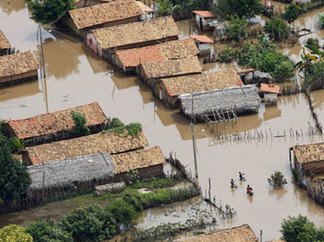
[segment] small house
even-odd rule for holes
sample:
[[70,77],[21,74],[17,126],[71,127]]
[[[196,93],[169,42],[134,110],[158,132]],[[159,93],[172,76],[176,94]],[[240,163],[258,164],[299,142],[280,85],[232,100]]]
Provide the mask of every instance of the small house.
[[6,55],[10,54],[10,52],[11,46],[9,42],[2,31],[0,29],[0,56],[2,55]]
[[261,92],[263,93],[264,97],[264,101],[266,105],[273,105],[277,103],[277,99],[279,94],[280,94],[280,86],[272,84],[261,83]]
[[199,55],[202,56],[206,56],[210,57],[213,55],[215,55],[213,45],[214,41],[208,37],[204,35],[191,35],[190,38],[192,38],[196,43],[200,53]]
[[162,83],[159,87],[158,93],[162,93],[162,100],[167,103],[168,107],[176,107],[179,105],[179,101],[178,97],[183,94],[189,93],[193,93],[205,91],[209,91],[231,87],[235,86],[239,86],[244,85],[240,78],[235,69],[230,68],[225,70],[209,73],[200,74],[194,75],[189,75],[177,77],[162,79]]
[[122,181],[126,181],[129,179],[128,172],[133,170],[137,170],[140,179],[146,179],[156,177],[164,177],[164,166],[166,162],[160,147],[156,146],[154,147],[135,151],[112,155],[112,159],[114,166],[115,182]]
[[179,32],[177,26],[172,17],[162,17],[156,19],[145,21],[126,24],[93,30],[89,33],[88,33],[86,38],[87,46],[100,56],[101,56],[110,61],[112,60],[113,56],[117,50],[136,48],[162,43],[173,40],[177,40]]
[[259,240],[252,230],[249,225],[245,224],[244,225],[222,230],[220,230],[216,232],[200,235],[189,238],[184,239],[178,241],[185,242],[232,242],[236,241],[245,242],[259,242]]
[[130,135],[125,134],[117,135],[113,131],[109,131],[80,137],[72,139],[65,140],[29,147],[27,147],[23,154],[23,161],[30,163],[34,165],[39,164],[44,162],[48,162],[56,160],[62,160],[69,159],[81,156],[94,154],[102,152],[106,152],[112,155],[129,151],[133,151],[138,149],[142,149],[149,144],[148,143],[143,131],[139,132],[137,136],[133,137]]
[[31,80],[37,79],[37,71],[39,67],[39,64],[35,57],[30,50],[25,52],[15,54],[0,56],[0,87],[14,84]]
[[107,118],[97,102],[89,104],[55,112],[43,114],[29,118],[14,120],[10,120],[3,125],[3,131],[10,137],[16,137],[19,139],[24,141],[26,147],[65,139],[73,137],[69,131],[75,126],[71,113],[71,110],[85,115],[87,122],[86,124],[92,133],[96,133],[108,128],[109,122]]
[[70,10],[68,15],[64,20],[66,25],[75,33],[83,38],[84,38],[89,31],[94,29],[113,26],[117,25],[130,23],[139,21],[139,19],[143,12],[135,1],[136,0],[120,0],[116,1],[110,1],[106,3],[99,4],[87,7]]
[[128,72],[135,71],[138,66],[143,63],[150,62],[157,62],[162,61],[179,59],[198,55],[199,51],[196,46],[194,41],[191,39],[185,39],[181,40],[177,40],[171,41],[156,45],[146,47],[130,49],[126,50],[118,50],[112,61],[116,66],[124,72]]
[[193,13],[195,16],[196,23],[199,29],[204,30],[208,30],[211,28],[208,25],[213,22],[217,18],[209,11],[200,11],[196,10],[198,11],[193,11]]
[[260,105],[260,99],[257,88],[253,85],[245,85],[247,86],[232,87],[224,89],[210,91],[206,91],[188,94],[184,94],[179,96],[180,102],[180,109],[183,114],[189,118],[195,121],[214,122],[226,121],[232,119],[236,119],[240,115],[244,115],[248,114],[257,113]]
[[[156,95],[161,95],[158,93],[159,87],[162,78],[166,78],[194,74],[198,74],[202,73],[202,68],[200,64],[197,56],[192,56],[194,57],[189,57],[181,59],[175,60],[171,60],[156,62],[147,62],[140,65],[138,73],[140,78],[150,86]],[[159,98],[162,99],[162,97]]]

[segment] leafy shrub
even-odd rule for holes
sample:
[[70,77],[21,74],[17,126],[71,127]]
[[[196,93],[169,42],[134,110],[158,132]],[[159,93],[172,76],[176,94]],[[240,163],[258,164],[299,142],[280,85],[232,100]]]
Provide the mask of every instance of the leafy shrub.
[[111,214],[118,224],[128,225],[132,220],[138,218],[140,214],[134,207],[134,206],[130,204],[123,199],[117,199],[119,200],[115,200],[106,208],[106,212]]
[[28,227],[27,227],[25,231],[30,234],[33,238],[33,242],[45,242],[49,241],[54,242],[68,242],[73,241],[71,234],[61,229],[61,228],[57,226],[53,220],[44,221],[42,220],[36,220],[33,224]]
[[143,209],[142,204],[141,197],[135,194],[132,194],[128,193],[124,195],[122,199],[128,204],[134,207],[137,212],[141,212]]
[[225,63],[229,63],[236,59],[237,57],[237,51],[233,48],[229,46],[225,46],[223,50],[218,54],[217,61]]
[[9,144],[11,151],[12,152],[14,153],[22,151],[25,147],[24,140],[21,140],[16,137],[11,137],[9,140]]
[[139,183],[139,179],[138,170],[134,169],[127,171],[126,175],[128,179],[127,179],[126,183],[127,181],[127,185],[132,185],[137,183],[138,181]]
[[0,229],[0,241],[7,242],[12,242],[16,241],[23,242],[32,242],[33,240],[32,236],[24,231],[24,228],[20,226],[16,225],[9,225]]
[[124,123],[117,118],[113,118],[111,122],[111,127],[110,128],[124,127]]
[[133,137],[137,137],[139,132],[142,131],[142,125],[139,123],[131,123],[125,126],[126,130],[127,128],[128,134],[129,134]]
[[136,189],[145,188],[149,188],[154,189],[170,187],[176,185],[177,181],[175,179],[167,178],[161,178],[157,179],[154,179],[146,181],[144,181],[137,183],[133,185],[132,184],[132,188],[138,188]]
[[70,131],[73,135],[78,136],[86,135],[90,134],[90,130],[86,125],[87,121],[85,115],[82,114],[78,112],[72,111],[71,112],[71,113],[73,120],[75,124],[75,125]]
[[287,24],[279,17],[275,17],[266,22],[264,28],[265,32],[269,34],[270,38],[276,41],[281,41],[288,38],[289,30],[289,28]]
[[314,54],[318,54],[320,52],[320,48],[319,41],[318,39],[308,38],[305,46],[306,47],[311,50]]
[[295,74],[295,69],[293,64],[292,61],[286,60],[282,60],[275,68],[273,72],[271,72],[274,79],[282,81],[289,81],[291,77]]
[[[117,135],[119,135],[119,136],[123,134],[126,138],[129,134],[130,135],[133,137],[137,137],[139,132],[142,131],[142,125],[139,123],[131,123],[125,126],[119,119],[115,118],[114,117],[111,124],[111,128],[107,130],[113,132]],[[125,135],[125,130],[127,131]]]
[[268,180],[269,184],[274,186],[275,187],[279,187],[285,184],[287,184],[287,182],[283,175],[280,171],[277,171],[273,174],[271,174],[271,178],[268,178]]
[[247,37],[248,31],[248,24],[246,19],[242,18],[241,19],[239,18],[231,17],[230,21],[225,24],[226,32],[225,30],[226,35],[229,40],[233,40],[238,41]]
[[74,210],[69,214],[62,218],[59,223],[59,227],[65,231],[72,234],[73,239],[76,241],[100,241],[111,238],[116,232],[115,221],[112,217],[104,213],[100,207],[96,205],[90,205],[84,208],[79,208]]
[[282,15],[283,19],[284,19],[289,23],[291,23],[297,19],[300,15],[304,13],[303,9],[296,4],[296,2],[292,2],[287,6],[285,6],[285,11]]
[[232,16],[233,16],[241,18],[243,17],[248,18],[252,18],[262,12],[263,8],[263,7],[260,0],[217,0],[213,6],[213,12],[215,12],[217,16],[219,16],[223,18],[228,19]]
[[320,14],[318,15],[319,21],[319,27],[322,29],[324,29],[324,14]]
[[299,183],[298,175],[295,169],[296,168],[292,168],[291,170],[295,183]]

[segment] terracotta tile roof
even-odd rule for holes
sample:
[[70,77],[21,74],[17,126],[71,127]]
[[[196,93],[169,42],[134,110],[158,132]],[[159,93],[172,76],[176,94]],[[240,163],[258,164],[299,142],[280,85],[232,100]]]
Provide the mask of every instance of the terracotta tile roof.
[[137,149],[142,148],[148,145],[147,140],[143,132],[140,132],[137,137],[117,135],[113,132],[108,132],[104,133],[99,133],[91,135],[84,136],[77,138],[59,141],[26,148],[27,153],[33,165],[38,164],[43,162],[47,162],[57,160],[63,160],[76,157],[106,152],[110,154],[114,154]]
[[72,110],[79,112],[85,115],[87,120],[87,126],[91,126],[101,124],[107,122],[107,118],[97,102],[95,102],[87,105],[81,106],[46,114],[43,114],[36,116],[24,119],[12,120],[8,121],[8,125],[12,128],[18,138],[21,139],[36,137],[49,134],[53,134],[70,130],[75,125],[71,115]]
[[252,230],[249,226],[250,225],[241,225],[243,226],[233,227],[235,228],[221,230],[216,232],[204,235],[197,236],[192,238],[182,240],[185,242],[239,242],[256,242],[260,241],[258,239]]
[[112,154],[112,159],[115,169],[115,174],[121,173],[134,169],[144,168],[165,163],[165,159],[160,148],[161,147],[156,146],[155,147],[143,150],[141,150],[113,155]]
[[136,2],[141,10],[144,12],[152,13],[155,12],[154,10],[140,1],[136,1]]
[[194,11],[192,12],[204,18],[215,18],[215,16],[209,11]]
[[92,31],[100,47],[103,49],[113,48],[140,43],[156,40],[161,40],[170,37],[178,36],[179,31],[172,17],[162,17],[147,21],[137,22],[104,28],[96,29]]
[[198,55],[199,51],[195,44],[193,40],[189,39],[179,40],[171,41],[156,45],[140,48],[131,49],[127,50],[121,50],[116,52],[116,54],[119,59],[125,67],[135,67],[142,63],[151,62],[157,62],[167,60],[184,58],[190,56]]
[[26,52],[23,52],[15,54],[10,55],[0,56],[0,78],[3,77],[12,76],[25,73],[32,71],[37,70],[39,66],[38,62],[30,50]]
[[250,68],[248,69],[238,70],[237,73],[239,74],[244,73],[253,72],[256,70],[252,68]]
[[311,163],[313,162],[324,161],[324,142],[320,143],[319,143],[304,145],[297,145],[293,147],[294,155],[295,153],[298,162],[302,164]]
[[204,35],[190,35],[190,38],[194,39],[202,43],[214,43],[214,41],[208,37]]
[[11,46],[9,42],[2,31],[0,29],[0,49],[7,49],[11,48]]
[[175,60],[170,60],[158,62],[150,62],[142,63],[140,69],[141,67],[141,72],[145,75],[141,78],[162,78],[181,75],[190,74],[197,74],[202,72],[202,68],[200,64],[197,56],[192,56],[194,57],[189,57],[181,59]]
[[269,84],[261,83],[261,91],[266,92],[279,94],[280,92],[280,86],[272,84]]
[[116,1],[113,1],[82,8],[75,9],[68,11],[71,18],[79,30],[81,29],[110,22],[126,19],[132,17],[139,16],[144,13],[135,2],[134,0],[120,0]]
[[230,68],[224,70],[210,73],[206,73],[197,75],[190,75],[172,78],[161,79],[165,89],[170,96],[177,96],[182,94],[189,93],[222,89],[230,87],[244,85],[240,78],[235,69]]

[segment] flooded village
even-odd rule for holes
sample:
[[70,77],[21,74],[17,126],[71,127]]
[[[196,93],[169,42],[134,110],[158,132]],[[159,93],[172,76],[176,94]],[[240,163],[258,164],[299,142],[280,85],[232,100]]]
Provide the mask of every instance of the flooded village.
[[[174,1],[158,0],[154,1],[116,0],[111,1],[83,0],[76,1],[56,18],[46,22],[36,21],[30,3],[24,0],[0,0],[0,144],[0,240],[17,234],[15,241],[150,241],[324,241],[324,172],[322,127],[324,120],[323,62],[324,32],[319,20],[324,14],[324,1],[263,1],[245,0],[249,2],[260,2],[262,8],[255,17],[247,16],[240,18],[222,15],[217,9],[217,1],[210,1],[210,7],[206,8],[207,1],[197,1],[198,5],[174,6]],[[308,238],[298,237],[298,231],[288,232],[287,226],[294,222],[308,225],[313,228]],[[298,16],[290,17],[288,7],[292,8],[300,7]],[[281,26],[282,21],[290,27],[277,33],[274,26]]]

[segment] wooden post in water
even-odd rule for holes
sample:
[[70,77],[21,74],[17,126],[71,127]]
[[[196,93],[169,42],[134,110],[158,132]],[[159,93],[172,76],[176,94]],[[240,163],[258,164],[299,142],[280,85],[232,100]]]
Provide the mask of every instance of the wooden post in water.
[[211,202],[211,179],[209,176],[209,182],[208,195],[210,197],[208,197]]

